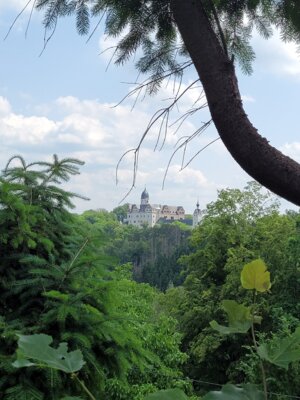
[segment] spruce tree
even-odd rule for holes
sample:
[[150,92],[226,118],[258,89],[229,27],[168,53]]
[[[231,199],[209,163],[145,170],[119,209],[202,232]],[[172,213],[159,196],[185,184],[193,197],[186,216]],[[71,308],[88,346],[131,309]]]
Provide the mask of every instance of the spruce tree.
[[[103,254],[103,246],[106,240],[101,231],[89,223],[71,213],[72,199],[79,195],[63,190],[59,185],[78,172],[80,161],[73,159],[58,160],[55,155],[53,163],[39,162],[27,164],[21,156],[10,159],[0,178],[0,337],[0,400],[57,400],[67,396],[85,396],[78,383],[59,371],[35,367],[16,369],[12,364],[16,356],[18,334],[28,335],[43,333],[52,336],[54,348],[61,342],[67,342],[70,350],[81,350],[85,363],[78,375],[96,398],[120,398],[128,400],[139,399],[142,392],[146,393],[174,382],[180,383],[181,375],[179,368],[185,357],[179,350],[179,337],[174,331],[174,322],[164,317],[156,319],[154,304],[155,291],[146,287],[137,287],[126,279],[117,278],[117,271],[111,274],[115,261]],[[165,340],[165,346],[157,346],[155,342],[156,331],[161,335],[161,341]],[[163,352],[167,347],[175,357],[172,368],[169,355]],[[145,291],[148,292],[147,301],[143,303]]]
[[[67,339],[72,349],[81,348],[86,362],[82,373],[88,385],[92,383],[96,395],[100,395],[104,386],[104,376],[126,370],[132,357],[138,357],[142,349],[116,314],[111,300],[112,294],[106,276],[105,260],[100,250],[93,246],[89,233],[83,227],[79,227],[69,209],[76,194],[64,190],[56,186],[78,172],[78,167],[82,162],[72,159],[59,161],[54,155],[54,163],[39,162],[27,165],[22,157],[12,157],[2,174],[0,184],[0,224],[1,228],[0,251],[1,298],[0,303],[1,326],[0,357],[0,397],[7,400],[24,398],[27,390],[29,398],[52,399],[76,391],[80,391],[74,382],[68,380],[62,375],[53,371],[14,369],[11,364],[16,346],[17,332],[27,334],[44,332],[53,336],[55,344]],[[21,166],[14,166],[14,161],[19,161]]]

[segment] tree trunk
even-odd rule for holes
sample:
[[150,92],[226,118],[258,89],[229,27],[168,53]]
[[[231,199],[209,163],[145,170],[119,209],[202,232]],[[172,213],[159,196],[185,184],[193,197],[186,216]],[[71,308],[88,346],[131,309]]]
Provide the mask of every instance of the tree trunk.
[[171,0],[171,9],[180,33],[193,62],[203,86],[213,121],[223,142],[233,157],[248,174],[267,188],[282,197],[295,204],[300,206],[300,165],[271,146],[266,139],[260,136],[249,120],[244,110],[233,65],[224,52],[213,30],[202,5],[201,0]]

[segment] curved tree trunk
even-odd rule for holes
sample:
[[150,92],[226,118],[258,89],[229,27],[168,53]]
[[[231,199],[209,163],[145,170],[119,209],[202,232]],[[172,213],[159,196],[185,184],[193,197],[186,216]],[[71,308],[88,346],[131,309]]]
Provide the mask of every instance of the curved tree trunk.
[[197,71],[205,91],[212,118],[223,142],[233,157],[248,174],[267,188],[293,203],[300,206],[300,165],[271,146],[266,139],[260,136],[249,120],[243,108],[242,102],[233,65],[224,52],[212,28],[203,8],[201,0],[171,0],[171,9],[180,33]]

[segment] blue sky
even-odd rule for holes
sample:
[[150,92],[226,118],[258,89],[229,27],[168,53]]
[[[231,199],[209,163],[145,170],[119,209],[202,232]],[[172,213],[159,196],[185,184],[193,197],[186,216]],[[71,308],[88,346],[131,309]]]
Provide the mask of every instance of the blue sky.
[[[120,165],[118,186],[115,179],[115,170],[119,159],[125,151],[136,146],[148,122],[155,111],[164,106],[174,94],[174,84],[165,82],[158,96],[139,100],[132,110],[132,99],[116,107],[112,107],[132,88],[137,75],[132,63],[119,67],[111,65],[106,72],[110,52],[100,53],[113,44],[112,39],[107,40],[100,29],[86,45],[86,38],[76,35],[74,20],[61,20],[55,34],[43,54],[39,57],[43,44],[42,16],[35,13],[32,18],[26,40],[25,32],[29,14],[27,12],[19,19],[6,40],[0,40],[0,141],[1,145],[0,162],[1,169],[11,155],[22,154],[28,161],[49,159],[55,152],[60,157],[76,157],[86,162],[81,174],[68,183],[67,188],[89,197],[90,202],[76,201],[77,212],[92,208],[105,208],[109,210],[117,206],[132,185],[132,158],[126,157]],[[171,127],[164,148],[154,152],[158,131],[158,126],[151,131],[141,150],[136,187],[125,200],[132,203],[139,202],[141,192],[146,185],[152,202],[175,205],[183,205],[187,212],[192,212],[198,199],[201,207],[216,199],[217,190],[228,187],[242,187],[251,179],[232,159],[220,141],[215,142],[204,151],[184,170],[180,171],[182,155],[178,154],[172,160],[163,191],[162,184],[165,170],[178,139],[183,135],[190,134],[209,118],[206,109],[182,126],[178,133]],[[300,57],[294,44],[280,42],[279,33],[275,32],[272,39],[265,41],[254,34],[253,43],[257,58],[254,64],[254,73],[250,76],[238,75],[245,108],[252,122],[270,143],[300,162]],[[0,38],[4,38],[13,20],[27,0],[0,0]],[[219,136],[212,126],[191,144],[186,155],[187,161],[199,149]],[[179,103],[179,112],[187,111],[199,96],[200,88],[195,88]],[[185,77],[182,89],[196,77],[192,67]],[[170,120],[175,121],[180,114],[175,111]],[[295,208],[290,204],[283,201],[283,208]]]

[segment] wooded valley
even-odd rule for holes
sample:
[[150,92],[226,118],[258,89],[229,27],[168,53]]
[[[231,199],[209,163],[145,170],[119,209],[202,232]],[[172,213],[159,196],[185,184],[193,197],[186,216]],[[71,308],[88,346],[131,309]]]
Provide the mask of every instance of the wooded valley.
[[[0,176],[0,400],[275,400],[300,399],[300,213],[296,209],[283,212],[275,193],[296,206],[300,206],[299,119],[295,119],[300,69],[295,48],[300,44],[300,0],[29,0],[2,2],[20,8],[8,26],[1,18],[0,27],[7,27],[5,38],[23,29],[26,37],[31,25],[41,21],[44,29],[40,56],[44,53],[60,22],[68,16],[74,16],[76,31],[90,41],[100,26],[95,52],[104,55],[103,43],[107,38],[112,55],[108,64],[123,65],[131,59],[125,81],[130,86],[119,102],[117,112],[111,114],[113,85],[105,77],[100,84],[98,65],[92,74],[91,61],[69,36],[70,23],[63,22],[60,49],[45,62],[25,62],[29,48],[16,49],[10,44],[0,88],[1,137],[4,155],[24,151],[28,158],[38,154],[44,161],[28,162],[21,156],[11,156]],[[148,169],[140,174],[157,185],[160,168],[153,152],[165,148],[169,154],[162,180],[164,185],[168,173],[174,166],[172,184],[176,199],[185,191],[185,201],[190,200],[188,193],[204,190],[209,201],[199,225],[194,229],[180,222],[139,227],[124,224],[129,204],[122,205],[111,211],[100,209],[75,213],[74,200],[85,196],[66,189],[66,183],[80,173],[81,155],[89,162],[85,178],[74,188],[96,187],[103,201],[111,200],[106,191],[123,166],[128,196],[135,187],[141,161],[148,162]],[[229,160],[223,157],[226,151],[253,180],[243,189],[229,188],[216,191],[227,186],[223,180],[235,175]],[[243,94],[239,89],[238,74],[252,74],[256,47],[263,54],[261,72]],[[160,93],[163,106],[150,102],[151,117],[144,105],[134,115],[129,113],[142,99]],[[205,149],[217,141],[221,145],[194,169],[190,164]],[[268,107],[271,138],[260,135],[253,123],[259,122],[264,133],[266,117],[262,105]],[[45,151],[62,152],[67,158],[48,160]],[[267,39],[273,36],[275,47],[262,47],[261,38]],[[214,123],[216,137],[201,136]],[[255,103],[251,86],[256,86],[257,109],[243,103]],[[14,94],[17,107],[13,110],[7,97]],[[280,76],[268,86],[268,73]],[[284,101],[284,84],[292,83]],[[288,114],[287,122],[279,124],[283,114]],[[130,76],[133,69],[138,73],[135,80]],[[122,105],[130,97],[133,105]],[[179,179],[174,170],[184,172]],[[108,96],[100,101],[97,94]],[[272,101],[277,93],[278,105]],[[28,16],[25,26],[22,17]]]
[[0,312],[0,398],[4,400],[22,399],[104,399],[108,400],[177,399],[279,399],[298,398],[300,383],[300,334],[299,307],[300,213],[293,211],[279,212],[279,200],[252,181],[244,190],[232,189],[221,190],[216,201],[208,205],[202,222],[195,230],[178,223],[158,226],[138,228],[120,223],[126,212],[126,204],[111,211],[91,210],[78,215],[71,212],[72,200],[79,195],[64,190],[61,184],[78,173],[81,162],[74,159],[59,160],[55,155],[52,163],[39,162],[28,165],[22,157],[12,157],[1,176],[0,187],[0,255],[1,287]]

